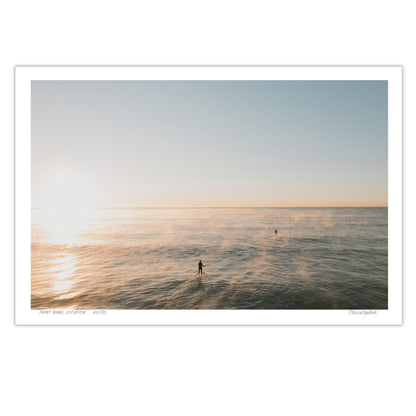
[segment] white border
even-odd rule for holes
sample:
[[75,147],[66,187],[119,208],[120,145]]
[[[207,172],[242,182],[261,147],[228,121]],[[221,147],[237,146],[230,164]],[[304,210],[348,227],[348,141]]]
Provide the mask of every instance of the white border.
[[[335,325],[397,325],[402,323],[402,67],[275,67],[185,66],[102,67],[15,67],[15,297],[15,324],[20,325],[46,324],[51,325],[214,325],[312,325],[316,324]],[[31,269],[30,264],[31,248],[31,80],[388,80],[388,244],[388,281],[389,299],[388,310],[377,310],[375,314],[368,311],[324,310],[108,310],[103,314],[88,310],[82,315],[70,313],[58,314],[43,314],[38,310],[30,310]]]

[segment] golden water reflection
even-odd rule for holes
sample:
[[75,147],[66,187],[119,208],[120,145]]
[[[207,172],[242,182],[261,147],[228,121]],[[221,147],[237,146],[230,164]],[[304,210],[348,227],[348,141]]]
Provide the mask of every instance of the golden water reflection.
[[55,263],[55,264],[51,271],[51,281],[52,291],[56,294],[61,294],[60,298],[66,297],[71,294],[70,290],[73,286],[74,282],[72,278],[76,264],[73,256],[69,254],[59,257],[59,261]]
[[91,232],[97,220],[97,211],[92,209],[78,210],[53,209],[49,210],[32,210],[32,294],[39,296],[52,296],[57,300],[62,300],[74,297],[78,294],[77,283],[80,277],[77,273],[79,257],[76,253],[76,247],[85,242],[85,235]]
[[38,231],[42,233],[41,241],[53,244],[71,245],[80,242],[82,236],[92,228],[96,220],[97,214],[96,210],[83,210],[34,210],[32,213],[32,224],[40,224],[39,230],[31,230],[34,234],[32,240],[37,241],[36,232]]

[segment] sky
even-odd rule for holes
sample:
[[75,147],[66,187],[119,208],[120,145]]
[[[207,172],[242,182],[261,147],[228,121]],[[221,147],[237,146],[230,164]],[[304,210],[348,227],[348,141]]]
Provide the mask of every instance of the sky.
[[387,112],[387,81],[32,81],[32,207],[49,208],[62,204],[76,206],[210,207],[270,206],[283,207],[308,206],[387,206],[388,156]]

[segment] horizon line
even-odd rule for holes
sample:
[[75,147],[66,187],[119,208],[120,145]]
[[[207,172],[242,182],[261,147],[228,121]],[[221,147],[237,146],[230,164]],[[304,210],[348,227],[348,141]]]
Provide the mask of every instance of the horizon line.
[[[388,205],[383,205],[343,206],[150,206],[128,205],[104,205],[100,206],[96,206],[80,207],[80,209],[266,209],[270,208],[277,209],[310,208],[388,208]],[[31,209],[56,209],[53,207],[31,207]]]

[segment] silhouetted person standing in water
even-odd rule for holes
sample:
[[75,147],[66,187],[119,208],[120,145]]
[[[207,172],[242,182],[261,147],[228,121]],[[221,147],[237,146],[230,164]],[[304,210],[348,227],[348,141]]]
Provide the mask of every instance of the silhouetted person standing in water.
[[200,259],[198,266],[198,275],[201,275],[202,277],[202,272],[203,272],[202,268],[206,266],[205,265],[204,266],[202,262]]

